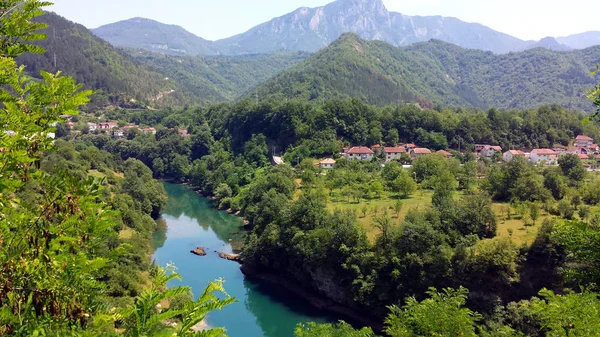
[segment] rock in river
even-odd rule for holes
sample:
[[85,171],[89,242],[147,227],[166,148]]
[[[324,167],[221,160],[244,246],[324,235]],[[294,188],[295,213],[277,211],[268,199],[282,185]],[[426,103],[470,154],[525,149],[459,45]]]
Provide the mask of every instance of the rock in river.
[[189,251],[193,254],[200,256],[206,256],[207,254],[204,248],[200,247],[197,247],[196,249]]

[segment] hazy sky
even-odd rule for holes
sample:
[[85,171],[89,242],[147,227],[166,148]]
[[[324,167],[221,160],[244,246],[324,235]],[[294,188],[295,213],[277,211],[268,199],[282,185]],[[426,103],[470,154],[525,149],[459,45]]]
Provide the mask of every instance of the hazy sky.
[[[299,7],[315,7],[327,4],[333,0],[133,0],[54,0],[55,5],[50,9],[71,20],[82,24],[89,28],[95,28],[101,25],[135,17],[144,17],[166,23],[179,25],[197,35],[210,40],[228,37],[243,32],[256,25],[292,11]],[[600,30],[600,1],[596,0],[383,0],[388,10],[410,15],[439,15],[456,17],[464,21],[481,23],[494,29],[525,40],[542,38],[548,36],[563,36],[591,30]]]

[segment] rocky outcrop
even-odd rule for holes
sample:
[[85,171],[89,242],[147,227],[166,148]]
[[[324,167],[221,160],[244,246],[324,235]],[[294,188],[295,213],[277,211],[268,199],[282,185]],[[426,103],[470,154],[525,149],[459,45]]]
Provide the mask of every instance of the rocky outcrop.
[[326,296],[307,289],[293,280],[281,276],[266,272],[256,270],[247,264],[243,264],[241,268],[242,273],[248,278],[258,282],[264,283],[273,286],[280,287],[304,299],[313,306],[318,309],[326,311],[343,317],[348,321],[356,323],[360,325],[369,326],[378,333],[383,330],[383,320],[368,315],[363,312],[339,303]]
[[207,254],[204,248],[200,247],[198,247],[195,249],[190,251],[191,253],[196,255],[199,256],[206,256]]
[[235,254],[229,253],[217,252],[219,257],[226,260],[234,261],[240,263],[242,263],[241,256],[241,254]]

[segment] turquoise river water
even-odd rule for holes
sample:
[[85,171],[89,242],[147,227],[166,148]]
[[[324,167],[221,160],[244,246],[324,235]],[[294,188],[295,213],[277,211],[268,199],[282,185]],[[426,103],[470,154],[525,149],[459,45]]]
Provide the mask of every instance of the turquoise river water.
[[[205,322],[210,326],[226,327],[229,337],[291,337],[297,324],[310,321],[319,322],[333,321],[333,318],[309,306],[301,299],[290,295],[283,291],[260,285],[245,279],[238,263],[220,259],[214,251],[232,252],[231,243],[243,241],[242,222],[240,218],[211,208],[210,200],[198,195],[186,186],[164,183],[169,199],[162,216],[167,224],[167,230],[156,233],[153,238],[155,252],[154,256],[156,263],[163,266],[171,262],[175,264],[183,279],[182,284],[190,286],[195,296],[200,295],[209,281],[221,278],[225,280],[225,290],[238,301],[220,311],[209,314]],[[198,246],[204,247],[208,255],[203,257],[195,256],[189,252]]]

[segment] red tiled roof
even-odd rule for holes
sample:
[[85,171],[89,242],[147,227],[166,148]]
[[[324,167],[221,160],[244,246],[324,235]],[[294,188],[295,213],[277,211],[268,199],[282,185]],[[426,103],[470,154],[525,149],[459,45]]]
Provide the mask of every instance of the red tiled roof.
[[440,154],[449,157],[447,156],[452,156],[452,153],[449,152],[444,150],[440,150],[436,152],[436,154]]
[[557,154],[554,150],[550,149],[535,149],[531,152],[534,153],[535,153],[539,155],[557,155]]
[[431,151],[429,149],[423,148],[416,148],[412,150],[415,154],[431,154]]
[[592,141],[594,140],[590,137],[584,135],[580,135],[576,137],[576,140],[588,141]]
[[347,153],[350,154],[374,154],[374,152],[370,149],[367,147],[360,146],[358,147],[353,147],[350,149],[349,149]]
[[406,144],[406,147],[412,149],[417,148],[417,145],[413,144]]
[[384,149],[385,153],[405,153],[406,151],[407,150],[403,147],[385,147]]
[[490,148],[496,151],[502,151],[502,148],[499,146],[490,146]]
[[584,160],[588,160],[589,158],[589,156],[585,154],[580,154],[578,155],[579,159]]
[[331,164],[331,165],[336,164],[336,160],[335,160],[331,158],[326,158],[328,159],[324,159],[319,162],[320,165]]
[[510,150],[506,152],[510,152],[513,155],[525,155],[525,153],[519,150]]

